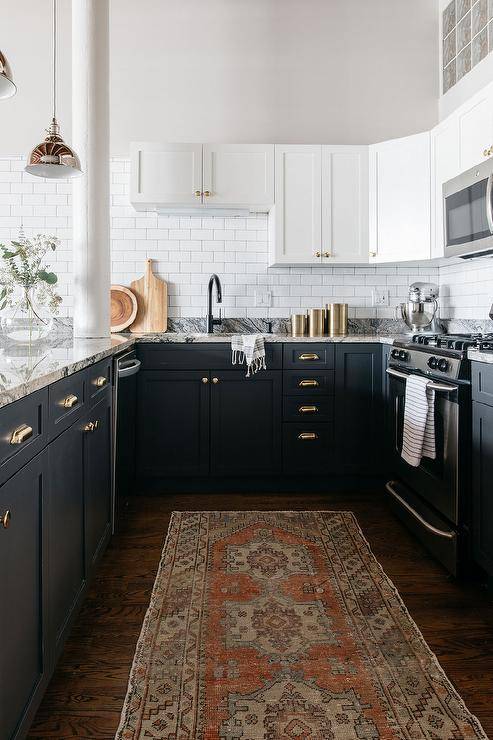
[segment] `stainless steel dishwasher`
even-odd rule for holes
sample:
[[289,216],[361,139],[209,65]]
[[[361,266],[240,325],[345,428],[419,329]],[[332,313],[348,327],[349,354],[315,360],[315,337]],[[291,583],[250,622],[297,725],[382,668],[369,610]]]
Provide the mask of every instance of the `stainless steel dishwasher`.
[[115,357],[114,364],[114,394],[113,405],[114,411],[113,426],[114,430],[113,441],[114,446],[113,503],[113,532],[117,529],[119,516],[122,504],[126,497],[133,492],[135,480],[135,424],[137,389],[137,376],[141,363],[137,357],[135,350],[131,349]]

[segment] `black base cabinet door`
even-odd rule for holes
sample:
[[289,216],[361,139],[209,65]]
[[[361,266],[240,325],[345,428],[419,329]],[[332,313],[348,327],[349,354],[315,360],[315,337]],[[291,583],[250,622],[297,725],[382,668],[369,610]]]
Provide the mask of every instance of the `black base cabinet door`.
[[[49,671],[47,651],[46,600],[47,569],[43,554],[47,540],[48,528],[46,524],[48,487],[47,476],[47,454],[45,450],[34,458],[0,488],[0,514],[2,518],[8,510],[11,515],[10,526],[4,529],[0,524],[0,563],[2,583],[0,601],[0,739],[8,740],[24,733],[31,717],[30,704],[37,703],[45,672]],[[22,729],[18,726],[21,717],[25,717]]]
[[84,488],[85,510],[85,543],[86,573],[91,570],[102,551],[111,532],[112,435],[112,413],[111,396],[109,393],[91,409],[82,426],[84,438]]
[[207,475],[209,471],[209,383],[210,372],[206,371],[144,371],[138,373],[137,442],[137,471],[140,476],[194,476]]
[[493,576],[493,492],[492,488],[493,474],[493,407],[481,403],[473,402],[473,545],[475,558],[478,564],[484,568],[490,576]]
[[380,344],[343,344],[336,345],[336,376],[335,409],[336,428],[335,443],[336,459],[342,473],[375,474],[381,471],[384,445],[384,427],[381,368],[382,364],[382,352]]
[[216,475],[257,475],[278,473],[280,469],[281,455],[281,371],[262,371],[246,379],[244,370],[211,371],[210,397],[211,401],[211,474]]
[[50,540],[48,545],[49,559],[49,594],[50,634],[56,657],[62,646],[67,624],[83,588],[85,583],[84,528],[84,507],[83,434],[81,422],[77,422],[49,445],[48,450],[50,495],[49,502],[49,514]]

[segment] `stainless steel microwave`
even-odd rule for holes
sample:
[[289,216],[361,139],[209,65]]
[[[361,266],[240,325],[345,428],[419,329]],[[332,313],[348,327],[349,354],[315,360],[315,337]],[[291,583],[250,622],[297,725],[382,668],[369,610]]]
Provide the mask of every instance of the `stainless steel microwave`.
[[454,178],[443,185],[444,231],[445,257],[454,257],[469,258],[489,255],[493,255],[493,210],[492,199],[493,177],[493,158],[490,158],[477,166]]

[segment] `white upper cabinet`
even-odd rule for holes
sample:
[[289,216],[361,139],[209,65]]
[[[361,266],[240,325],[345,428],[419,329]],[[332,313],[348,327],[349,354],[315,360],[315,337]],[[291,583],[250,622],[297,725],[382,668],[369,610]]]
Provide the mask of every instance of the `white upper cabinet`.
[[430,158],[430,132],[384,142],[370,147],[370,262],[393,262],[429,259],[431,255],[431,191]]
[[444,121],[431,131],[431,179],[432,186],[431,217],[432,229],[431,258],[440,258],[444,256],[443,194],[442,189],[443,184],[460,173],[459,152],[459,130],[458,119],[455,115]]
[[202,144],[171,144],[149,143],[131,143],[131,174],[130,197],[131,202],[137,210],[148,210],[162,204],[196,205],[201,202],[202,186]]
[[270,265],[308,265],[321,263],[322,242],[321,233],[322,228],[321,203],[321,169],[322,147],[318,145],[275,146],[275,212],[271,216],[271,228],[275,230],[270,240]]
[[274,145],[249,145],[203,144],[203,193],[204,203],[216,206],[222,205],[239,206],[246,204],[250,206],[271,206],[274,202]]
[[274,145],[218,145],[150,143],[131,143],[131,202],[137,210],[148,210],[157,208],[196,206],[203,208],[234,207],[268,211],[274,200]]
[[449,118],[456,116],[458,120],[459,134],[459,171],[462,172],[478,164],[490,155],[489,150],[493,145],[493,86],[489,86],[477,94]]
[[369,261],[368,223],[368,146],[322,146],[322,264],[346,263],[364,264]]

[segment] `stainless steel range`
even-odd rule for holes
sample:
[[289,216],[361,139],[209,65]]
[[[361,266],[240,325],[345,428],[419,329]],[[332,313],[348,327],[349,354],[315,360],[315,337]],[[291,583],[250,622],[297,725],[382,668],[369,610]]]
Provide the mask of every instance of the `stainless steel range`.
[[[388,359],[388,418],[390,445],[389,451],[394,478],[386,484],[394,509],[416,535],[454,575],[467,567],[469,559],[469,529],[471,517],[470,475],[471,445],[470,435],[471,423],[470,363],[467,357],[467,348],[483,346],[489,341],[493,347],[493,336],[469,335],[436,335],[426,336],[421,334],[395,342]],[[418,467],[412,467],[401,457],[404,415],[406,380],[413,373],[430,377],[435,394],[435,416],[436,460],[423,457]]]

